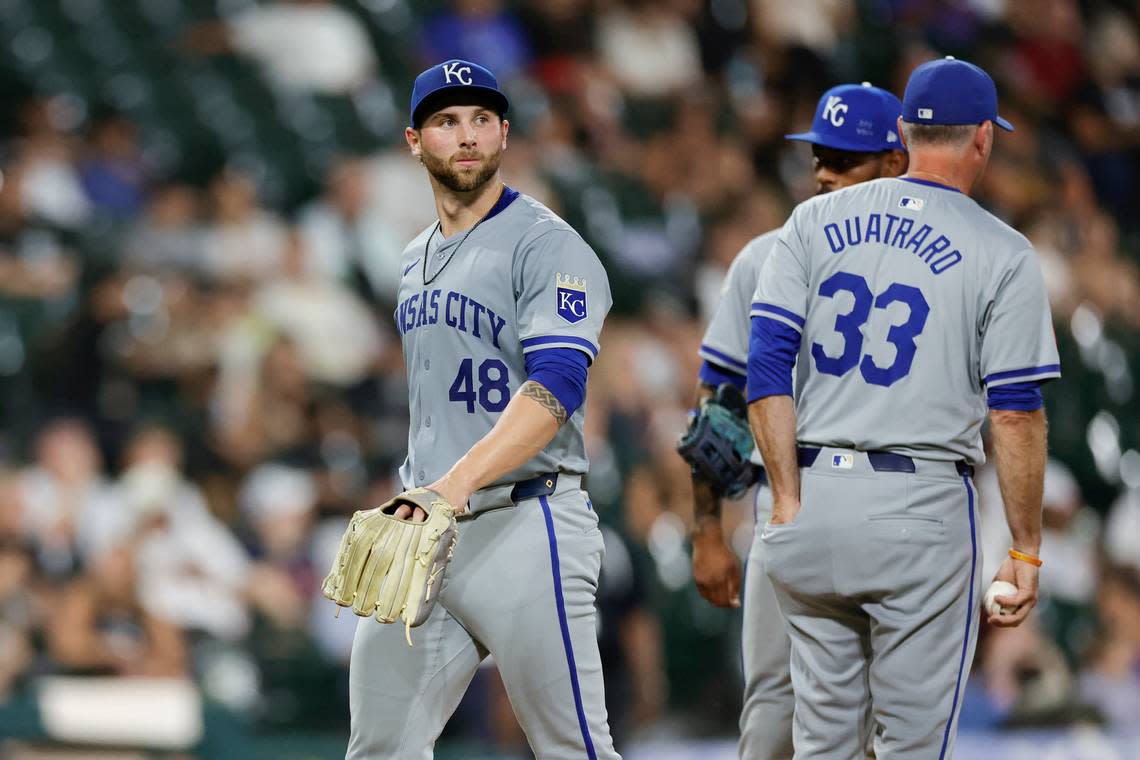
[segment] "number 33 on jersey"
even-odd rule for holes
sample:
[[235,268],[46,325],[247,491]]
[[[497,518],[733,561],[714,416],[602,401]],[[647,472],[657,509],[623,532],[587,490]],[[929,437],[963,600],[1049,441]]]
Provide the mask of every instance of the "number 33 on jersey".
[[[750,314],[777,320],[801,333],[795,387],[798,440],[871,450],[885,449],[927,458],[955,457],[981,462],[979,388],[1059,376],[1058,359],[1039,264],[1028,240],[953,188],[908,178],[879,180],[818,197],[800,205],[785,225],[760,275]],[[945,357],[969,355],[965,364]]]

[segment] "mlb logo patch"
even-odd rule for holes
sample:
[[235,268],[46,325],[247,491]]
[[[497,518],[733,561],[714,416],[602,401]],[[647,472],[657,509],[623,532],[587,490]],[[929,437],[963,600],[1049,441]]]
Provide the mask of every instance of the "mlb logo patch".
[[918,118],[923,119],[933,119],[933,109],[929,108],[917,108],[917,114]]
[[587,317],[587,303],[584,279],[561,273],[556,273],[556,283],[557,315],[571,324],[579,322]]
[[832,457],[831,467],[835,469],[840,469],[849,470],[853,468],[854,458],[852,454],[834,454]]
[[909,197],[902,197],[899,202],[899,207],[905,209],[916,211],[921,211],[923,208],[925,203],[924,199]]

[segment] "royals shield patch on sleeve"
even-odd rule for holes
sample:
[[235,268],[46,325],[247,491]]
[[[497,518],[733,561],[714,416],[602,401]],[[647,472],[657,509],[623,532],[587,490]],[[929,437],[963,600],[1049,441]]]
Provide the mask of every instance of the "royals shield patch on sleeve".
[[569,323],[576,323],[586,318],[587,314],[587,303],[584,279],[566,274],[556,272],[556,282],[557,314]]

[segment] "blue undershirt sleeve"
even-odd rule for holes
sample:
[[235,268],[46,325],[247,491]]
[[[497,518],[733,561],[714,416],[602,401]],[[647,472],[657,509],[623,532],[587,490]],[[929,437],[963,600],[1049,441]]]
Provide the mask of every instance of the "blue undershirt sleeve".
[[792,374],[801,341],[801,333],[784,322],[764,316],[753,316],[749,350],[747,384],[747,402],[751,403],[765,397],[779,395],[793,395]]
[[525,366],[528,378],[542,385],[556,397],[570,416],[580,407],[584,400],[586,388],[587,369],[590,358],[584,351],[568,348],[551,348],[531,351],[525,355]]
[[704,359],[700,368],[698,375],[700,382],[710,387],[715,388],[724,383],[730,383],[744,392],[747,376]]
[[987,388],[987,402],[990,409],[999,410],[1034,411],[1043,407],[1043,400],[1040,387],[1043,381],[1035,380],[1021,383],[1013,383]]

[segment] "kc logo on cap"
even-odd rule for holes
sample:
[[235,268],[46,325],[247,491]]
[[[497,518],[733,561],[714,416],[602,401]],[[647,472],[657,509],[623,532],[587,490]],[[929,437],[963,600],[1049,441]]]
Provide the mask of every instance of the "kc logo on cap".
[[450,84],[454,82],[464,85],[472,85],[471,72],[471,66],[461,61],[453,61],[442,64],[442,67],[446,82]]
[[891,150],[902,150],[896,131],[896,121],[902,110],[901,102],[893,94],[866,83],[840,85],[825,92],[818,103],[811,131],[785,136],[791,140],[806,141],[820,146],[844,151],[870,153]]
[[823,118],[829,121],[833,126],[838,127],[843,125],[845,121],[845,115],[849,107],[840,97],[836,95],[828,97],[823,113]]
[[501,116],[505,115],[509,107],[508,99],[500,89],[494,74],[489,70],[473,62],[457,59],[452,59],[436,65],[420,73],[415,80],[410,106],[410,127],[419,128],[423,119],[435,111],[445,101],[452,105],[489,105]]

